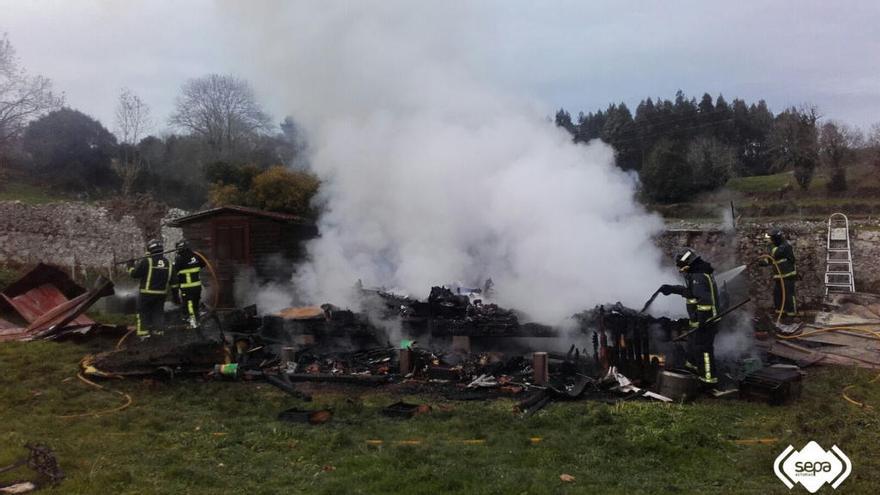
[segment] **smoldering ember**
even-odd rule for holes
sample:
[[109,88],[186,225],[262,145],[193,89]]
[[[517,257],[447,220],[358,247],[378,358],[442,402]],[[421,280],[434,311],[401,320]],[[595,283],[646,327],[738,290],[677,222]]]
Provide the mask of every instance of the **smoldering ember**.
[[513,2],[228,2],[26,3],[0,1],[0,469],[0,493],[699,493],[782,493],[795,489],[877,493],[877,409],[880,405],[880,153],[880,96],[869,90],[880,9],[859,4],[831,13],[810,1],[793,6],[650,5],[632,7]]

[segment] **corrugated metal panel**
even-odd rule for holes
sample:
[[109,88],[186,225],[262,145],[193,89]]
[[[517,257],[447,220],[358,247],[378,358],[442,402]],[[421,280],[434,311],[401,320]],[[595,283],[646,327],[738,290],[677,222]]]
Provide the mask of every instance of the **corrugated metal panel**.
[[107,279],[100,280],[95,289],[88,291],[75,283],[61,270],[51,266],[40,264],[0,293],[0,309],[8,309],[29,324],[24,329],[5,320],[0,320],[0,340],[29,340],[37,338],[50,338],[77,329],[86,330],[97,324],[83,314],[99,298],[113,293],[113,284]]
[[[43,284],[17,296],[11,298],[4,294],[0,294],[28,323],[32,323],[53,309],[69,301],[60,291],[57,287],[51,284]],[[80,315],[71,323],[81,325],[90,325],[96,323],[84,315]]]

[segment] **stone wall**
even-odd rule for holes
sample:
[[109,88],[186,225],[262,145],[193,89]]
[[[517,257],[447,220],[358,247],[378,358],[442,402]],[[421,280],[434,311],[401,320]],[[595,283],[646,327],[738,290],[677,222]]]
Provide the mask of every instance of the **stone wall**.
[[129,215],[114,221],[105,208],[84,203],[62,202],[39,205],[30,205],[15,201],[0,201],[0,262],[17,264],[50,263],[58,266],[107,270],[117,261],[123,260],[142,254],[145,240],[143,232]]
[[[145,240],[143,232],[129,215],[114,220],[105,208],[83,203],[66,202],[41,205],[28,205],[15,201],[0,202],[0,263],[30,264],[44,262],[61,266],[105,270],[116,262],[142,254]],[[763,308],[771,305],[771,268],[757,266],[755,260],[769,249],[762,235],[772,226],[784,229],[794,247],[797,259],[799,303],[813,306],[820,302],[824,294],[825,251],[827,227],[824,221],[791,221],[776,223],[741,222],[735,230],[716,224],[668,223],[667,231],[656,238],[657,245],[667,254],[671,264],[674,251],[683,246],[694,247],[720,271],[748,263],[749,288],[754,301]],[[858,220],[850,223],[856,287],[859,291],[880,292],[880,220]],[[170,248],[180,237],[179,229],[164,228],[162,232],[166,246]],[[170,210],[162,222],[187,214],[179,210]]]
[[[824,279],[826,254],[827,224],[823,221],[788,221],[775,223],[746,221],[739,224],[736,229],[726,228],[716,224],[698,224],[670,223],[666,232],[657,238],[657,244],[669,257],[671,264],[674,251],[683,246],[693,247],[720,271],[742,264],[749,264],[747,272],[752,298],[761,308],[772,305],[772,268],[760,266],[755,262],[759,256],[768,252],[769,246],[762,236],[773,226],[784,231],[794,247],[799,275],[798,286],[798,300],[801,305],[814,306],[820,303],[824,295]],[[880,292],[880,220],[857,220],[850,222],[850,230],[856,291]]]

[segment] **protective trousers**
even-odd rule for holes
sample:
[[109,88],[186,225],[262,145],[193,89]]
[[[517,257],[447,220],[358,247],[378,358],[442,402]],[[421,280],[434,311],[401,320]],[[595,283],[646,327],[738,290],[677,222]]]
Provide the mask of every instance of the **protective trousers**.
[[[796,316],[797,312],[796,291],[795,277],[788,277],[780,279],[774,279],[773,290],[774,307],[777,314],[782,309],[784,315],[789,316]],[[785,291],[783,302],[783,284]],[[782,284],[779,283],[781,279]]]
[[712,384],[717,383],[717,373],[714,352],[714,342],[716,331],[714,323],[699,329],[692,333],[688,336],[686,349],[687,361],[690,366],[695,372],[700,380],[706,383]]
[[185,321],[189,322],[190,326],[194,328],[197,326],[199,307],[201,295],[201,287],[192,287],[188,288],[180,288],[180,300],[182,316]]
[[146,336],[152,333],[160,333],[164,327],[164,309],[165,295],[139,293],[137,301],[137,336]]

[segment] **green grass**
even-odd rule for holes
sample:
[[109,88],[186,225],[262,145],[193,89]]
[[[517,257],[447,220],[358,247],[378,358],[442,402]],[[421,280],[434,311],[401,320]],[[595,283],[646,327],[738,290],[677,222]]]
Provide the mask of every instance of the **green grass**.
[[735,177],[728,180],[726,187],[731,190],[744,193],[760,193],[777,191],[789,183],[796,188],[796,182],[791,171],[774,175],[743,177]]
[[[736,177],[729,179],[725,187],[732,191],[746,194],[767,193],[776,192],[780,190],[789,183],[792,191],[801,191],[793,174],[791,171],[771,175],[743,177]],[[817,174],[810,183],[808,190],[812,192],[824,192],[828,179],[823,174]]]
[[87,312],[87,316],[94,321],[105,325],[116,326],[120,325],[129,326],[136,324],[136,316],[130,314],[108,313],[92,309]]
[[71,200],[71,196],[50,191],[48,188],[16,180],[11,180],[0,187],[0,201],[11,201],[15,200],[34,205]]
[[2,289],[19,278],[23,275],[23,271],[17,268],[7,266],[0,264],[0,289]]
[[[876,412],[855,407],[840,399],[840,389],[851,382],[859,385],[851,393],[880,407],[880,385],[868,385],[871,374],[847,369],[810,370],[801,401],[789,408],[730,401],[704,400],[689,406],[638,402],[610,405],[588,401],[552,404],[529,420],[513,416],[512,401],[442,403],[429,397],[405,397],[412,401],[428,401],[435,406],[433,413],[404,422],[382,418],[380,408],[399,398],[378,390],[316,393],[314,405],[333,407],[335,419],[321,427],[276,422],[280,409],[303,404],[263,383],[204,382],[196,378],[165,383],[138,380],[109,381],[109,387],[131,394],[135,403],[125,411],[97,417],[62,419],[58,415],[111,408],[120,403],[120,396],[90,388],[74,378],[78,361],[87,349],[70,343],[0,343],[0,404],[0,467],[23,455],[25,442],[43,442],[55,449],[68,479],[47,493],[328,493],[790,493],[772,474],[772,460],[790,443],[799,448],[812,439],[829,448],[835,443],[851,457],[855,469],[842,487],[846,493],[872,493],[880,482],[880,458],[875,453],[880,429]],[[731,439],[780,437],[776,445],[737,446]],[[0,474],[0,480],[21,479],[27,471]],[[486,439],[486,445],[461,445],[458,440]],[[394,441],[420,439],[420,446],[394,445]],[[575,483],[563,483],[558,479],[563,472],[575,476]],[[381,448],[366,445],[371,438],[385,441]],[[532,446],[529,437],[540,437],[544,440]]]

